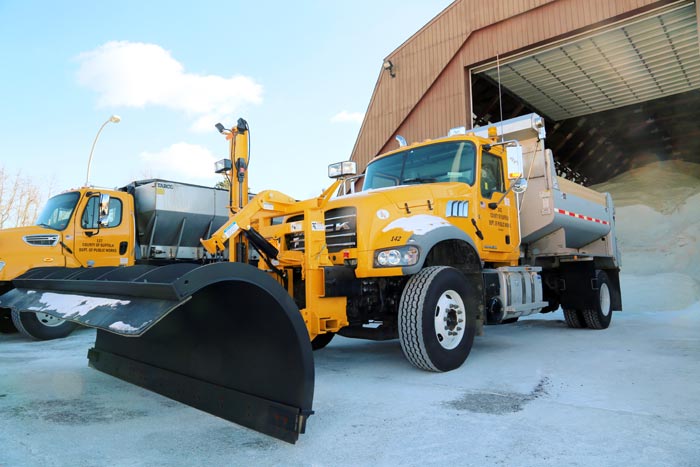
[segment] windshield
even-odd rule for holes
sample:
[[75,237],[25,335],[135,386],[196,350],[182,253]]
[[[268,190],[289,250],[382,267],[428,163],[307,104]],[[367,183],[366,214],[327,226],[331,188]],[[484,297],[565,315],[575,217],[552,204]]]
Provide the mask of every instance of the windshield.
[[460,182],[472,185],[474,181],[475,156],[476,150],[475,145],[468,141],[453,141],[424,146],[400,152],[380,159],[368,165],[366,172],[363,190],[417,183],[450,182]]
[[57,230],[64,230],[67,226],[79,198],[79,192],[70,192],[55,196],[49,199],[37,219],[36,224],[37,225]]

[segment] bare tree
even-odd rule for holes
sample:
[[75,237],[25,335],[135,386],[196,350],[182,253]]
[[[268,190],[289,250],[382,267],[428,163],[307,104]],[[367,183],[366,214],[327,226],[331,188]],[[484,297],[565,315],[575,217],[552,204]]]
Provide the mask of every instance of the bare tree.
[[39,186],[28,177],[22,176],[21,172],[11,175],[4,167],[0,166],[0,228],[3,228],[27,225],[34,223],[38,214],[39,209],[43,201],[43,197]]

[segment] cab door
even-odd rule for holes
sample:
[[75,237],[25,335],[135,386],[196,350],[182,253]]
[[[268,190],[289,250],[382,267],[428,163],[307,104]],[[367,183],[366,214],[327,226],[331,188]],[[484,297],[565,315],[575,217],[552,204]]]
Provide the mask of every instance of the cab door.
[[[511,253],[518,248],[519,242],[517,208],[514,196],[511,191],[501,202],[501,199],[506,192],[505,172],[503,158],[497,155],[486,151],[482,151],[480,169],[478,173],[479,219],[479,226],[483,233],[484,238],[482,244],[484,260],[501,261],[505,260],[503,253]],[[489,207],[489,203],[499,203],[495,210]]]
[[133,226],[132,226],[129,200],[125,199],[129,195],[121,192],[96,192],[87,192],[79,204],[75,219],[74,249],[75,257],[82,266],[87,267],[129,265],[133,263]]

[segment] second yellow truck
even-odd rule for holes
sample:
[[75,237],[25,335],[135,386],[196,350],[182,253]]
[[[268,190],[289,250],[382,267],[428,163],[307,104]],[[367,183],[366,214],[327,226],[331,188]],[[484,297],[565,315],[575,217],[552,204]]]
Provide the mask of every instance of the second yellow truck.
[[[216,260],[205,252],[198,239],[210,235],[228,219],[230,201],[228,190],[218,189],[158,179],[135,181],[119,189],[110,189],[90,187],[68,190],[50,198],[39,215],[34,225],[0,230],[0,294],[13,289],[11,281],[32,268],[92,268],[106,266],[160,265],[185,262],[205,263]],[[0,332],[18,331],[30,338],[43,340],[64,337],[71,333],[78,324],[41,312],[22,312],[0,306]]]

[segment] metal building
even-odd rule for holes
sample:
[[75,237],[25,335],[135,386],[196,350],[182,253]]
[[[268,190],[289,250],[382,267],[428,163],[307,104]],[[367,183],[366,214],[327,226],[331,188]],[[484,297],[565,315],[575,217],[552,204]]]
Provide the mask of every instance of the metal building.
[[410,142],[446,135],[449,128],[461,126],[473,127],[535,111],[546,117],[549,147],[553,150],[561,174],[586,184],[602,182],[624,171],[656,160],[677,159],[700,163],[700,44],[698,40],[698,4],[691,0],[658,1],[644,0],[499,0],[492,2],[456,0],[385,59],[351,157],[362,169],[373,156],[398,147],[394,137],[401,134]]

